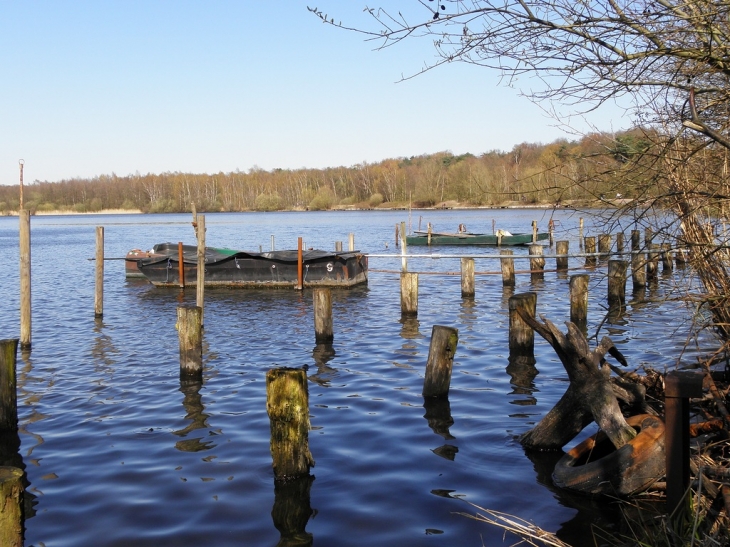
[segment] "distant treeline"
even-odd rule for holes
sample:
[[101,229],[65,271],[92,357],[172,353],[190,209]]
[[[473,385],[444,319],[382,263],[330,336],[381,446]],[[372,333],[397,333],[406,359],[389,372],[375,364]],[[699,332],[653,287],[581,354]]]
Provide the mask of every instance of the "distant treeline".
[[[492,151],[476,156],[472,154],[454,155],[448,152],[326,169],[262,170],[209,174],[169,173],[123,176],[101,175],[92,179],[78,178],[56,182],[40,181],[24,185],[24,207],[32,211],[58,211],[93,212],[108,209],[138,209],[144,212],[185,212],[194,203],[198,211],[264,211],[300,209],[321,210],[336,208],[369,208],[410,204],[414,207],[436,206],[451,201],[467,205],[496,205],[508,202],[529,203],[558,203],[566,201],[592,201],[603,196],[615,198],[615,188],[621,187],[622,197],[632,198],[632,188],[616,184],[623,164],[649,146],[645,132],[635,130],[618,134],[600,133],[588,135],[576,141],[558,140],[549,144],[521,143],[508,152]],[[19,190],[17,186],[0,186],[0,212],[6,214],[19,208]]]

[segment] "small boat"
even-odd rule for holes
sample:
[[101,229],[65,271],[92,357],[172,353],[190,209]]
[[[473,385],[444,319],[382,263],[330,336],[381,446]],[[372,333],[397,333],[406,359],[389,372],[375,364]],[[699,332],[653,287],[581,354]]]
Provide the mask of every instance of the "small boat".
[[[298,282],[298,250],[289,250],[262,252],[251,252],[228,249],[205,247],[205,286],[295,288]],[[321,250],[304,250],[302,254],[303,287],[350,287],[367,282],[368,263],[367,256],[359,252],[332,252]],[[177,244],[163,243],[155,245],[151,251],[136,260],[137,270],[155,286],[180,287],[179,249]],[[197,246],[183,245],[183,274],[185,286],[197,285]],[[130,262],[129,254],[126,263]]]
[[503,230],[497,230],[495,234],[489,234],[466,232],[467,231],[453,233],[439,232],[415,231],[413,235],[406,236],[406,244],[420,246],[429,245],[433,246],[452,245],[487,245],[500,246],[529,245],[535,242],[544,241],[549,239],[549,233],[537,233],[533,241],[533,233],[524,233],[512,234]]

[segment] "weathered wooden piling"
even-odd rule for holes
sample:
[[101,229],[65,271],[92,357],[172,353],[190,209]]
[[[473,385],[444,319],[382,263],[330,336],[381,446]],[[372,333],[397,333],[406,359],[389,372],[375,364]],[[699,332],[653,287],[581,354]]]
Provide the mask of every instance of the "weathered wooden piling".
[[649,246],[653,243],[653,238],[654,232],[652,228],[648,227],[644,229],[644,245],[648,250]]
[[664,243],[660,245],[661,249],[662,271],[668,272],[673,270],[673,261],[670,243]]
[[508,299],[509,319],[509,349],[510,355],[530,355],[534,353],[534,330],[520,317],[520,310],[524,313],[534,318],[536,314],[536,308],[537,294],[533,292],[527,292],[513,295]]
[[598,251],[600,254],[600,260],[607,260],[610,254],[611,246],[611,239],[612,239],[610,234],[600,234],[598,238]]
[[538,225],[536,220],[532,220],[532,243],[535,244],[537,243],[538,229]]
[[268,371],[266,377],[267,412],[269,417],[271,434],[270,443],[275,480],[291,479],[309,474],[309,470],[315,463],[308,446],[308,432],[310,428],[307,379],[305,370],[300,368],[279,367]]
[[660,245],[658,244],[650,243],[648,247],[647,259],[646,266],[646,278],[649,280],[657,278],[658,272],[658,267],[660,252]]
[[270,237],[270,245],[271,249],[270,249],[272,252],[275,251],[275,236],[272,234]]
[[561,240],[556,242],[556,255],[558,255],[556,258],[556,269],[559,271],[563,271],[568,270],[569,266],[569,241],[565,240]]
[[403,271],[400,276],[401,308],[402,315],[407,316],[416,316],[418,312],[418,274]]
[[354,233],[349,233],[348,238],[348,242],[349,246],[348,247],[350,252],[354,252],[355,250],[355,244]]
[[540,278],[544,276],[544,272],[545,260],[543,256],[543,246],[538,244],[533,244],[529,246],[530,264],[531,276],[534,278]]
[[303,238],[298,236],[297,257],[297,281],[296,290],[303,290]]
[[458,342],[458,330],[452,327],[433,325],[432,334],[426,367],[424,385],[422,395],[426,397],[447,397],[449,392],[453,361]]
[[95,307],[95,318],[103,318],[103,299],[104,277],[104,226],[97,226],[96,229],[95,277],[95,297],[94,301]]
[[317,344],[330,344],[334,341],[333,328],[332,305],[332,294],[331,289],[325,288],[317,288],[313,292],[315,340]]
[[625,237],[623,232],[619,232],[617,233],[616,234],[616,245],[617,253],[620,253],[619,254],[624,252],[625,242],[624,243]]
[[395,247],[398,248],[400,244],[399,226],[396,222],[395,229]]
[[20,346],[21,350],[30,350],[32,345],[31,334],[31,245],[30,222],[30,211],[22,209],[22,204],[19,213],[19,240],[20,262]]
[[343,248],[343,244],[342,241],[336,241],[335,244],[335,251],[338,252],[342,252]]
[[584,326],[587,321],[588,295],[588,286],[590,278],[588,274],[577,274],[571,276],[569,281],[570,303],[570,321],[580,326]]
[[581,218],[579,218],[579,235],[578,233],[579,245],[580,249],[583,250],[584,240],[584,220],[581,216]]
[[503,286],[515,286],[515,276],[514,267],[513,250],[500,249],[500,255],[505,255],[500,260],[502,274]]
[[[596,240],[595,236],[587,236],[584,239],[585,254],[590,255],[595,255],[596,251]],[[597,256],[586,256],[585,261],[585,267],[595,267],[597,263]]]
[[178,279],[180,288],[185,288],[185,283],[184,260],[183,243],[178,241]]
[[177,322],[176,327],[178,331],[179,343],[180,373],[181,378],[189,379],[202,378],[202,310],[199,306],[183,305],[177,307]]
[[201,310],[201,316],[200,320],[201,326],[204,325],[204,294],[205,272],[205,240],[206,234],[205,219],[205,215],[197,215],[197,264],[196,297],[196,304]]
[[18,426],[17,401],[17,385],[16,366],[18,339],[6,339],[0,341],[0,433],[9,432],[17,432]]
[[625,304],[625,296],[626,276],[628,265],[628,261],[618,260],[609,260],[608,265],[608,296],[607,298],[609,309],[623,308]]
[[473,258],[461,257],[461,293],[462,297],[469,298],[474,297],[475,293],[475,264]]
[[634,292],[641,290],[646,286],[646,275],[645,262],[643,253],[640,253],[641,245],[641,235],[639,230],[632,230],[631,235],[631,247],[632,253],[631,258],[631,262],[633,289]]
[[4,547],[23,547],[24,542],[23,533],[24,522],[23,499],[23,482],[24,472],[20,468],[8,466],[0,466],[0,544]]

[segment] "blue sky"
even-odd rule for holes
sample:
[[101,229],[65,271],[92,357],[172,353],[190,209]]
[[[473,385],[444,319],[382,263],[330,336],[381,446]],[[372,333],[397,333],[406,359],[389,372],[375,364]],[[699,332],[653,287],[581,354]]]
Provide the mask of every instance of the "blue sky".
[[[208,173],[237,170],[345,166],[449,150],[456,154],[506,150],[521,142],[548,142],[566,135],[542,109],[501,84],[496,73],[475,66],[452,64],[399,84],[402,75],[413,74],[435,57],[430,39],[414,40],[379,52],[363,36],[322,24],[306,7],[312,5],[353,26],[370,25],[363,0],[180,1],[134,0],[60,1],[0,0],[0,66],[3,76],[0,99],[0,184],[18,183],[18,159],[25,160],[25,183],[112,174],[179,172]],[[588,123],[602,130],[618,130],[629,125],[616,108],[600,110]],[[382,1],[385,6],[420,8],[415,0]],[[585,130],[587,121],[571,120],[576,129]]]

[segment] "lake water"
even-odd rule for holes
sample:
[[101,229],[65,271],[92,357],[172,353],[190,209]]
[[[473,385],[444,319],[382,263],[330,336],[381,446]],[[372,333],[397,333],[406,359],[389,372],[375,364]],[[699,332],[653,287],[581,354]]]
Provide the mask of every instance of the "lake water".
[[[104,226],[106,257],[123,257],[129,249],[167,241],[195,243],[189,214],[32,217],[32,352],[18,355],[19,461],[27,472],[29,495],[25,545],[53,547],[104,546],[265,546],[306,544],[306,532],[316,547],[502,545],[503,531],[459,514],[477,511],[466,502],[520,516],[576,545],[594,545],[590,526],[617,527],[617,513],[610,505],[561,492],[549,482],[556,455],[526,455],[518,441],[556,402],[568,386],[564,369],[548,344],[536,337],[536,368],[509,363],[507,301],[512,292],[503,288],[500,275],[478,275],[475,299],[461,299],[458,258],[410,258],[409,269],[420,272],[418,319],[401,320],[397,258],[371,257],[369,283],[356,289],[332,291],[335,340],[331,350],[315,347],[311,290],[206,290],[203,381],[200,385],[180,385],[175,307],[195,301],[195,290],[157,289],[143,281],[125,280],[123,261],[106,261],[103,321],[94,319],[94,264],[95,226]],[[277,249],[294,248],[300,235],[308,247],[331,249],[354,232],[357,249],[370,254],[398,254],[393,242],[396,222],[433,223],[435,230],[452,231],[462,222],[472,231],[491,232],[492,226],[525,233],[534,218],[544,232],[551,213],[538,210],[430,211],[206,214],[207,245],[254,250],[270,250],[272,234]],[[605,324],[605,268],[597,268],[590,283],[589,334],[609,335],[634,367],[644,364],[663,370],[674,367],[687,339],[689,311],[679,302],[653,302],[686,281],[683,269],[665,276],[643,301],[630,304],[622,317]],[[314,480],[296,493],[275,487],[269,448],[269,425],[265,403],[265,373],[274,366],[308,367]],[[421,391],[432,325],[454,326],[460,333],[447,409],[425,409]],[[18,219],[0,217],[0,338],[19,337]],[[516,292],[537,291],[539,311],[561,326],[569,317],[568,276],[547,271],[542,281],[533,283],[529,274],[518,274]],[[591,215],[557,211],[556,238],[571,240],[571,251],[578,251],[578,217],[586,217],[586,236],[605,232],[605,221]],[[477,258],[476,271],[499,271],[499,261]],[[470,253],[494,255],[495,248],[468,249]],[[443,247],[432,252],[458,254],[467,250]],[[570,260],[577,274],[583,259]],[[682,357],[689,363],[696,347]]]

